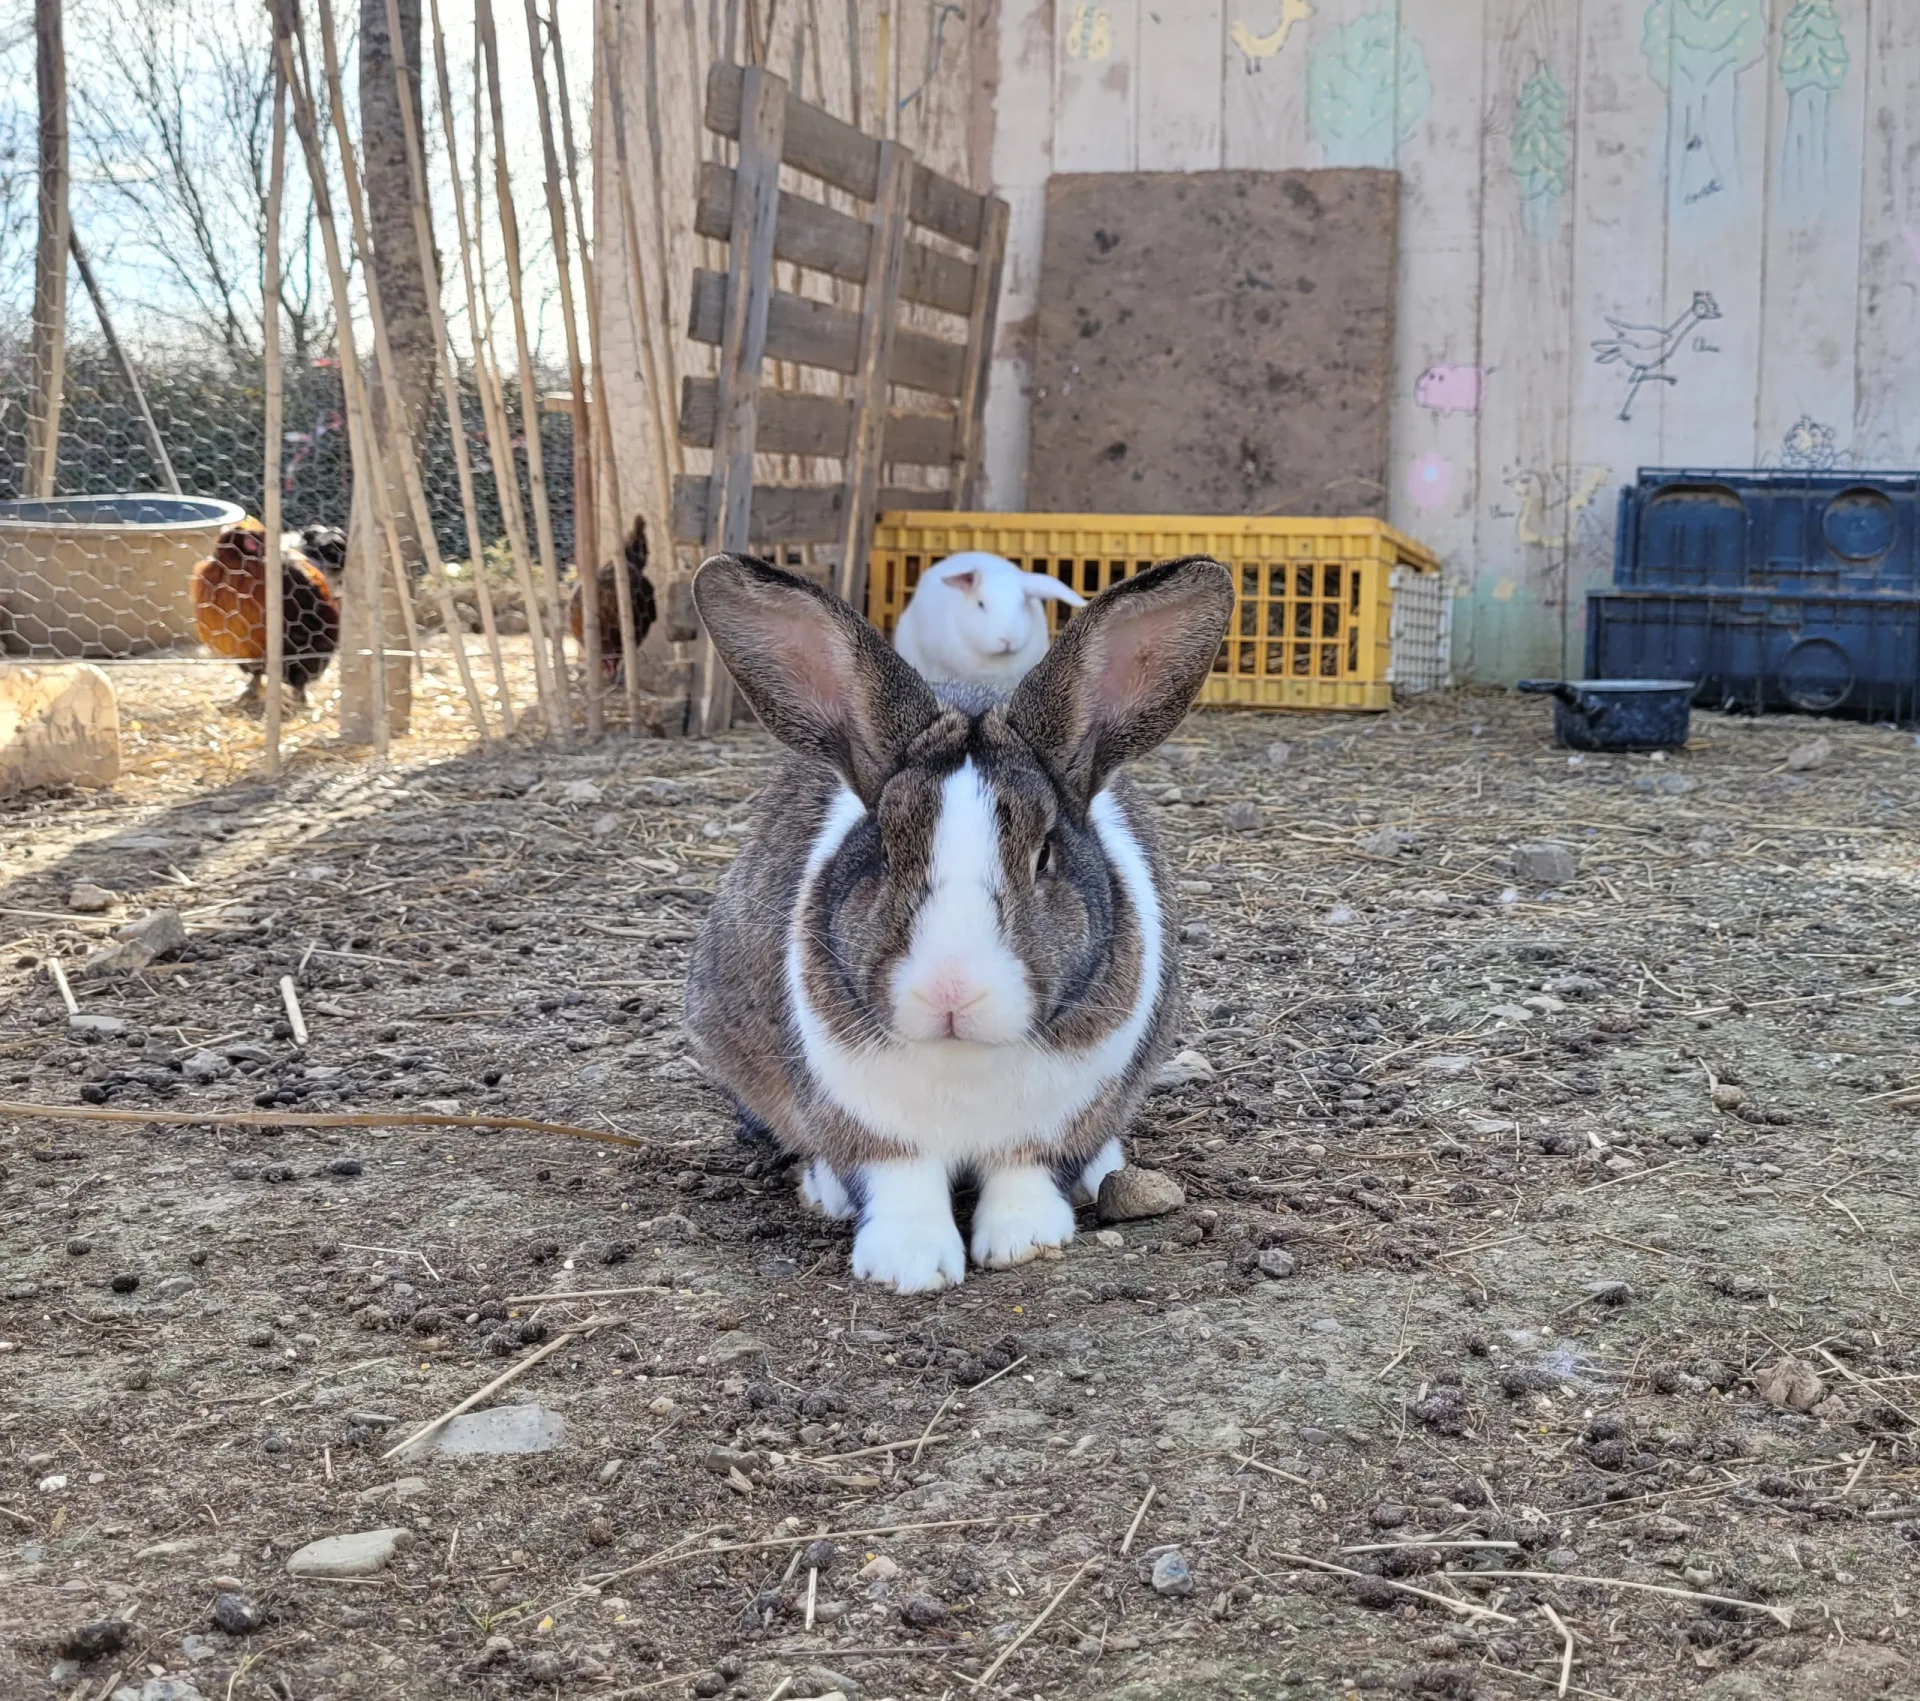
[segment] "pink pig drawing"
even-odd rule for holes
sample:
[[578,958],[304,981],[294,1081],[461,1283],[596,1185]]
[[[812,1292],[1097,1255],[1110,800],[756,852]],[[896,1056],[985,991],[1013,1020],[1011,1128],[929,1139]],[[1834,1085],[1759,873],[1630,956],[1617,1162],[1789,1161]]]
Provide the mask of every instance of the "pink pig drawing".
[[1419,405],[1443,414],[1452,412],[1477,413],[1481,403],[1483,371],[1478,365],[1442,364],[1431,365],[1418,379],[1416,385],[1416,400]]

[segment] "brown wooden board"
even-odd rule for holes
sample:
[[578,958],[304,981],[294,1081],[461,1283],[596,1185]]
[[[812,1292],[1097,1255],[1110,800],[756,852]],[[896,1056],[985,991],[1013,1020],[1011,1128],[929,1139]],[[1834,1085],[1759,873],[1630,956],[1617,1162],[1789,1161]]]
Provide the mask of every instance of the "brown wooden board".
[[[848,495],[846,486],[780,486],[755,484],[752,493],[750,545],[838,542],[842,538]],[[689,474],[674,477],[672,527],[676,541],[696,541],[705,536],[710,522],[710,489],[707,475]],[[882,487],[875,506],[882,511],[944,509],[951,505],[948,491]]]
[[1387,516],[1390,382],[1393,369],[1398,179],[1389,169],[1061,174],[1048,180],[1027,505],[1036,511]]

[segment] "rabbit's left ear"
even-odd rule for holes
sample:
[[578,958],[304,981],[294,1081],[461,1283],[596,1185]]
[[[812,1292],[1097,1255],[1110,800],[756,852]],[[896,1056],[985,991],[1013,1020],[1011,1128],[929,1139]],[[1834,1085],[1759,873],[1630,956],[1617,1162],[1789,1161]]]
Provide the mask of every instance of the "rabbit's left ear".
[[1059,601],[1075,608],[1085,608],[1086,599],[1065,583],[1049,575],[1028,572],[1022,575],[1025,593],[1028,597],[1038,601]]

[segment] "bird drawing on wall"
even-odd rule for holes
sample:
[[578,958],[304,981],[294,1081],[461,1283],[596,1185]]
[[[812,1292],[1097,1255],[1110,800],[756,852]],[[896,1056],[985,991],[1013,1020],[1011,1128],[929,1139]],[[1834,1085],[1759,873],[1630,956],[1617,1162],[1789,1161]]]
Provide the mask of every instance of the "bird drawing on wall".
[[1678,383],[1678,378],[1664,369],[1696,325],[1723,316],[1712,294],[1697,291],[1690,306],[1673,324],[1664,327],[1627,323],[1607,315],[1613,335],[1592,341],[1596,365],[1622,364],[1629,380],[1627,394],[1618,418],[1629,422],[1640,387],[1648,382]]
[[1251,74],[1261,70],[1265,60],[1277,56],[1282,50],[1296,25],[1304,22],[1315,14],[1310,0],[1281,0],[1280,17],[1275,27],[1264,34],[1256,35],[1243,23],[1236,21],[1229,26],[1229,35],[1232,43],[1244,55],[1247,73]]

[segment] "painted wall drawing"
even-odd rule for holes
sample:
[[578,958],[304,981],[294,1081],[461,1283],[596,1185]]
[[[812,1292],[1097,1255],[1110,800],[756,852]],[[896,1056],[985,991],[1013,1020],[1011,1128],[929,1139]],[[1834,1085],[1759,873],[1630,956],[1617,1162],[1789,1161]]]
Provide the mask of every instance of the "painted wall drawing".
[[1606,316],[1612,335],[1592,341],[1596,365],[1620,365],[1629,382],[1619,419],[1628,423],[1641,386],[1651,382],[1677,384],[1679,378],[1665,369],[1697,325],[1723,316],[1712,294],[1697,291],[1689,308],[1667,327],[1634,324]]
[[1670,198],[1675,206],[1695,206],[1711,198],[1729,199],[1741,181],[1737,81],[1740,73],[1761,59],[1766,47],[1767,11],[1765,0],[1650,0],[1643,19],[1642,47],[1655,82],[1670,92],[1668,183]]
[[1253,74],[1261,71],[1266,61],[1278,55],[1284,48],[1295,27],[1315,15],[1311,0],[1281,0],[1278,22],[1271,30],[1256,36],[1245,23],[1234,21],[1229,28],[1230,40],[1243,56],[1246,73]]
[[1518,542],[1528,546],[1561,549],[1586,538],[1590,527],[1598,524],[1598,516],[1590,514],[1596,497],[1609,480],[1609,469],[1603,466],[1544,469],[1524,467],[1507,471],[1504,482],[1522,501],[1515,523]]
[[1829,192],[1833,97],[1845,83],[1851,58],[1833,0],[1799,0],[1784,20],[1779,51],[1778,76],[1789,100],[1781,148],[1779,186],[1782,208],[1797,225],[1817,223],[1834,202]]
[[1393,167],[1399,144],[1411,138],[1430,107],[1432,87],[1422,50],[1411,32],[1401,26],[1392,10],[1364,14],[1316,46],[1308,66],[1308,117],[1325,165],[1335,167]]
[[1542,63],[1522,87],[1517,98],[1509,162],[1519,187],[1525,227],[1535,240],[1548,240],[1558,227],[1560,206],[1567,189],[1571,149],[1569,135],[1569,103],[1566,88],[1551,65]]
[[1815,421],[1810,415],[1804,415],[1784,433],[1780,464],[1787,469],[1825,471],[1834,469],[1840,462],[1835,430],[1832,426]]
[[1094,6],[1083,0],[1071,10],[1065,44],[1068,57],[1096,61],[1105,60],[1111,52],[1111,14],[1107,8]]
[[1442,414],[1456,412],[1476,414],[1481,406],[1485,373],[1481,367],[1471,364],[1437,363],[1428,367],[1415,382],[1415,398],[1418,405]]

